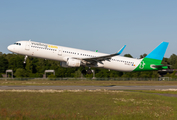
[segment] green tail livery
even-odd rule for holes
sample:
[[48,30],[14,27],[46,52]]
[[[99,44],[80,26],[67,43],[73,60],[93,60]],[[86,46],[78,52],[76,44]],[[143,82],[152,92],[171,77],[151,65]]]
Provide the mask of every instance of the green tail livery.
[[167,42],[163,42],[157,47],[149,54],[144,58],[142,60],[139,65],[138,65],[134,71],[145,71],[154,70],[158,70],[167,69],[168,67],[168,65],[165,65],[161,64],[162,61],[167,48],[169,43]]

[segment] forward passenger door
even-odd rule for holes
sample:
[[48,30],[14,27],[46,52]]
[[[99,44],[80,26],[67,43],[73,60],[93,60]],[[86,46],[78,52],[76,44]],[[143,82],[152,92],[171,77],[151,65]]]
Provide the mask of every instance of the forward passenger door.
[[31,42],[29,41],[26,42],[25,50],[30,50],[30,46]]

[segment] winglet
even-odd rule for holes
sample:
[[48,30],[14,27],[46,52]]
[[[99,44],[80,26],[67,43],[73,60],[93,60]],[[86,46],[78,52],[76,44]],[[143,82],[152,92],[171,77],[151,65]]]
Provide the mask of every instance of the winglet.
[[125,44],[117,53],[117,55],[120,55],[123,51],[126,46]]

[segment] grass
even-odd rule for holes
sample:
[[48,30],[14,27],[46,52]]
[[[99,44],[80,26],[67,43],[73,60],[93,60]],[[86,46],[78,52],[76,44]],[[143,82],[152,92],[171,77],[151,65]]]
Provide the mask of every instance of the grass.
[[177,81],[130,81],[103,81],[87,80],[60,80],[56,81],[46,80],[31,80],[25,81],[11,80],[7,81],[3,80],[0,80],[0,86],[32,86],[30,85],[35,86],[65,86],[69,85],[78,86],[110,86],[114,85],[123,86],[150,86],[167,85],[177,85]]
[[[136,92],[149,93],[153,93],[166,94],[172,94],[177,95],[177,89],[165,89],[163,90],[136,90]],[[133,91],[135,90],[131,90],[129,91]]]
[[62,90],[43,90],[37,91],[39,90],[19,91],[13,91],[8,90],[0,92],[0,119],[4,120],[11,119],[25,120],[32,119],[46,119],[75,120],[130,120],[128,119],[135,120],[157,120],[155,119],[164,120],[168,119],[171,120],[177,120],[177,98],[173,97],[168,97],[152,94],[140,92],[126,91],[118,91],[96,90],[91,90],[87,91],[77,90],[66,91]]

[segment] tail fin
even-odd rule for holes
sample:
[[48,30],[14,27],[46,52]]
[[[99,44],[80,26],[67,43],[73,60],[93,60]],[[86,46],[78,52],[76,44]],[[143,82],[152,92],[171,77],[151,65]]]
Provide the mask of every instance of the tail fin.
[[162,61],[164,56],[169,43],[167,42],[162,42],[159,46],[155,48],[152,52],[145,57],[146,58],[154,59],[159,60],[161,60]]
[[141,71],[156,70],[167,69],[168,67],[168,65],[162,65],[161,63],[165,54],[167,48],[169,43],[167,42],[163,42],[158,46],[149,54],[144,58],[142,59],[140,63],[134,71]]

